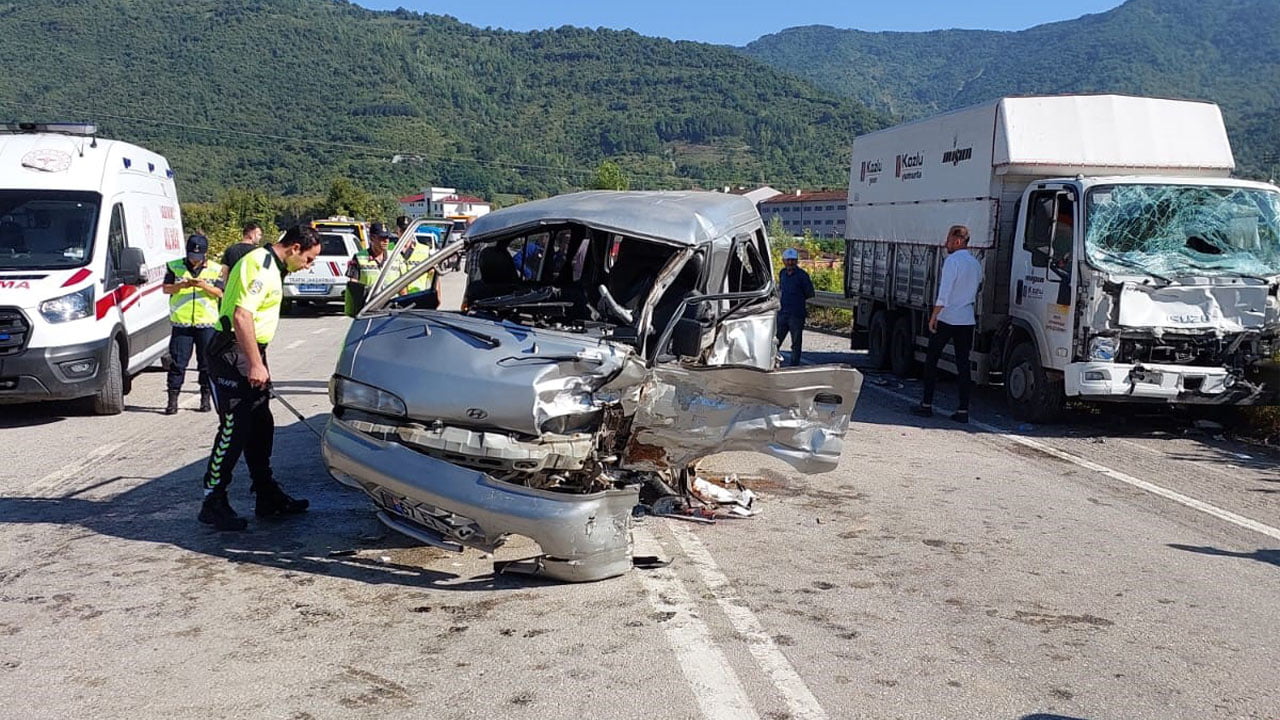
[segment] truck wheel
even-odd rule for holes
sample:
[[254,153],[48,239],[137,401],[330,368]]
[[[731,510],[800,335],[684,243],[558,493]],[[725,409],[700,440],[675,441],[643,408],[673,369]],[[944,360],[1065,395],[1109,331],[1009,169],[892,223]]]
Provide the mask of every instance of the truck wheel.
[[92,410],[94,414],[103,415],[111,415],[120,414],[124,409],[124,372],[119,344],[112,339],[106,363],[102,370],[105,374],[103,383],[97,394],[92,397]]
[[1005,371],[1004,384],[1006,397],[1011,413],[1019,420],[1036,423],[1049,423],[1059,419],[1065,407],[1065,396],[1062,380],[1050,378],[1042,366],[1034,344],[1025,342],[1016,346],[1011,353]]
[[893,373],[904,378],[911,377],[915,374],[916,364],[914,353],[915,349],[915,341],[910,314],[901,316],[893,323],[889,344],[889,355],[890,367]]
[[890,360],[888,347],[890,339],[888,317],[884,311],[876,311],[871,318],[869,325],[867,343],[868,361],[872,370],[883,370],[887,368]]

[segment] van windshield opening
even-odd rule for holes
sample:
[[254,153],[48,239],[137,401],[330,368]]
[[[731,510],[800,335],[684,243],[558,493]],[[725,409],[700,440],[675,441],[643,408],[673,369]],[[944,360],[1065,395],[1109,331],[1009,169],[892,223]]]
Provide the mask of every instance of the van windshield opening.
[[0,270],[55,270],[86,265],[92,259],[93,243],[101,197],[98,193],[34,190],[0,190]]
[[1280,274],[1280,193],[1256,188],[1188,185],[1134,184],[1096,187],[1088,192],[1086,246],[1089,261],[1098,268],[1120,273],[1131,272],[1136,268],[1166,278],[1180,275],[1272,277]]

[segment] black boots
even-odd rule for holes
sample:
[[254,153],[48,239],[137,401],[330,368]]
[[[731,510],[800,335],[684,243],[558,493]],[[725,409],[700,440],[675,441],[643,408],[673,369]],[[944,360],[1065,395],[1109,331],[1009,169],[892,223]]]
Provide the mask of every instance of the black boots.
[[210,412],[212,409],[211,394],[209,389],[201,389],[201,396],[198,411],[201,412]]
[[252,491],[256,496],[255,515],[265,518],[296,514],[306,511],[309,506],[309,501],[305,499],[294,499],[287,495],[275,481],[270,481],[254,485]]
[[171,390],[168,393],[168,399],[166,407],[164,411],[164,415],[172,415],[177,414],[178,410],[179,395],[179,391]]
[[241,531],[247,527],[247,521],[236,514],[229,504],[225,492],[214,491],[206,496],[198,516],[200,522],[211,526],[220,531]]
[[[255,515],[265,518],[277,517],[302,513],[309,508],[309,500],[291,498],[275,482],[271,481],[254,486],[251,491],[256,495]],[[220,531],[241,531],[247,528],[248,522],[234,511],[229,504],[226,493],[222,491],[215,491],[206,496],[198,516],[199,521]]]

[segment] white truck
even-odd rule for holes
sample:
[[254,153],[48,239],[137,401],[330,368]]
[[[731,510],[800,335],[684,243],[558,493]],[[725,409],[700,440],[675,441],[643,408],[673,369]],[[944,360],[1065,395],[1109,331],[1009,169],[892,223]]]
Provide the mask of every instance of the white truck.
[[[1075,95],[1006,98],[855,138],[847,207],[845,295],[855,300],[854,345],[865,343],[871,365],[907,376],[925,355],[928,311],[935,298],[946,232],[953,223],[970,227],[971,248],[984,267],[971,369],[978,384],[1002,384],[1013,415],[1029,421],[1051,421],[1068,397],[1086,401],[1243,404],[1274,403],[1278,384],[1272,355],[1280,345],[1280,188],[1232,178],[1234,160],[1218,106],[1209,103],[1110,95]],[[947,348],[942,367],[954,372],[954,357]]]
[[121,413],[131,377],[159,359],[166,351],[170,332],[168,298],[160,292],[167,262],[184,256],[181,215],[172,172],[164,157],[132,144],[98,138],[92,124],[0,124],[0,404],[55,399],[89,398],[94,413]]

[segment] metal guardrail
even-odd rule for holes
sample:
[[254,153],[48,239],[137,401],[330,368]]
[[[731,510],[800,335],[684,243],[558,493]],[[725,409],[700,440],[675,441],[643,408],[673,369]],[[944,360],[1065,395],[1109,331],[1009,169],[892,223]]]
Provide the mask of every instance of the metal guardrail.
[[843,293],[822,291],[815,291],[815,297],[809,300],[808,304],[813,306],[839,308],[851,310],[855,309],[856,305],[856,300],[852,298],[846,298]]

